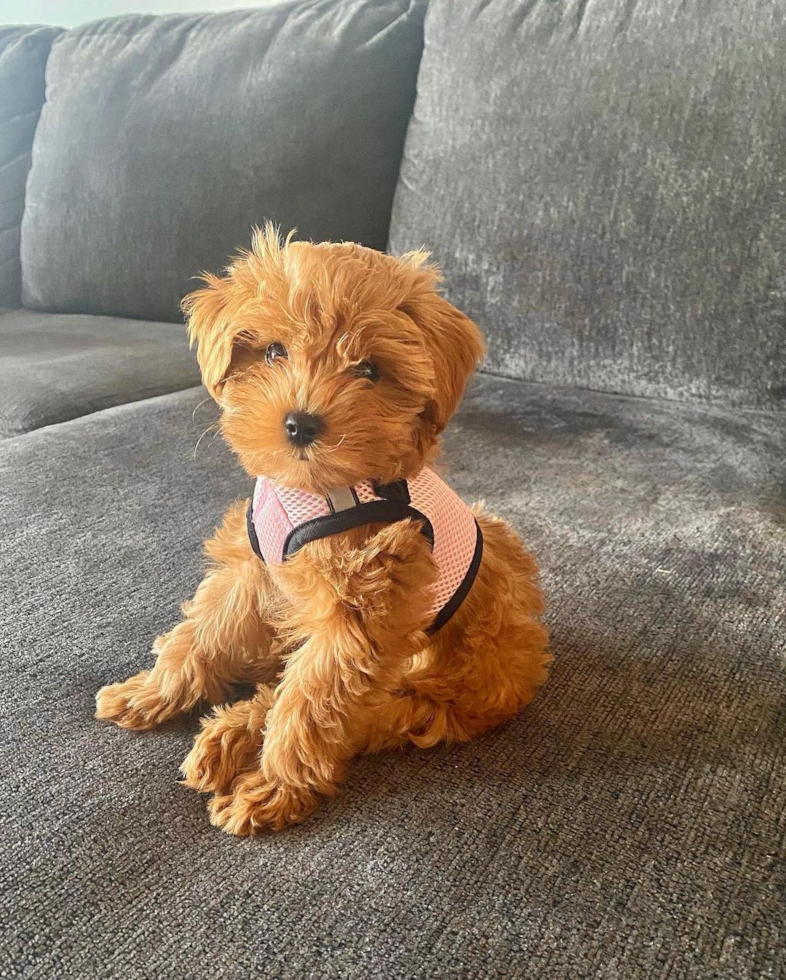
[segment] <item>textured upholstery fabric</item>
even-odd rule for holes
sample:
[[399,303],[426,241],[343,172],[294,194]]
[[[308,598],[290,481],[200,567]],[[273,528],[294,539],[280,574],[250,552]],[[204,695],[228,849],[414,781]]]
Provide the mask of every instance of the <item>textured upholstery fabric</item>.
[[299,829],[256,840],[233,840],[208,826],[203,798],[176,785],[177,768],[197,727],[193,719],[141,737],[92,720],[94,689],[149,664],[149,640],[176,620],[179,604],[200,579],[199,546],[231,499],[252,489],[219,442],[194,444],[210,418],[198,389],[111,410],[4,442],[0,448],[0,577],[13,585],[1,592],[2,657],[0,955],[5,975],[33,980],[182,978],[300,980],[508,980],[515,976],[560,980],[759,980],[780,975],[784,822],[783,656],[786,640],[784,416],[662,404],[484,378],[447,434],[450,483],[468,499],[481,497],[517,525],[542,559],[555,658],[551,680],[531,707],[511,724],[467,745],[385,754],[356,762],[344,792]]
[[194,356],[189,352],[185,328],[169,324],[93,316],[50,314],[24,310],[0,312],[0,439],[112,406],[193,386],[199,383],[199,373]]
[[0,305],[17,306],[20,300],[21,275],[19,230],[24,206],[26,177],[30,166],[33,137],[44,98],[44,80],[45,66],[53,38],[60,32],[58,28],[42,27],[0,26]]
[[416,105],[406,144],[391,233],[393,250],[429,245],[446,270],[450,297],[488,328],[491,343],[488,369],[511,377],[667,398],[711,400],[738,406],[773,407],[786,404],[786,145],[783,110],[786,93],[786,6],[779,0],[603,0],[431,0]]
[[405,131],[411,111],[422,40],[423,0],[282,0],[259,9],[202,16],[130,16],[93,23],[63,34],[54,45],[48,69],[48,96],[37,133],[23,229],[23,305],[72,312],[117,314],[164,320],[178,318],[178,302],[201,270],[220,271],[239,246],[249,245],[252,225],[270,219],[315,239],[351,239],[384,249]]

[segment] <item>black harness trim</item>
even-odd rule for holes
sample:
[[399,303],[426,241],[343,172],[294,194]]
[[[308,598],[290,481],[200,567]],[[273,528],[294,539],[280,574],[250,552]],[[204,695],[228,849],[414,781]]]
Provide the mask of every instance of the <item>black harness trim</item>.
[[426,631],[430,635],[434,634],[448,622],[457,611],[468,594],[474,582],[481,563],[483,551],[483,536],[479,525],[475,522],[477,537],[475,550],[465,577],[456,591],[448,602],[442,607],[434,621]]
[[314,518],[294,528],[286,538],[283,549],[283,559],[290,557],[308,543],[312,541],[344,532],[373,522],[393,523],[410,518],[420,521],[422,532],[433,549],[434,533],[431,523],[426,516],[409,505],[400,501],[383,499],[360,504],[354,508]]
[[406,480],[399,480],[387,484],[375,483],[372,485],[377,496],[391,500],[398,500],[406,504],[411,504],[411,499],[408,484]]
[[246,514],[246,521],[249,539],[252,549],[257,556],[264,562],[265,560],[261,550],[255,526],[253,520],[253,497],[249,502]]

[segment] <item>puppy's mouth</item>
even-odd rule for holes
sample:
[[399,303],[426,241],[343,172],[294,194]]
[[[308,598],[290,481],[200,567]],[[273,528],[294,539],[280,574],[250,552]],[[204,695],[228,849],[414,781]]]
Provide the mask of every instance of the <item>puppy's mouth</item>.
[[316,463],[320,455],[318,447],[309,446],[305,447],[291,448],[287,454],[292,461],[310,468]]

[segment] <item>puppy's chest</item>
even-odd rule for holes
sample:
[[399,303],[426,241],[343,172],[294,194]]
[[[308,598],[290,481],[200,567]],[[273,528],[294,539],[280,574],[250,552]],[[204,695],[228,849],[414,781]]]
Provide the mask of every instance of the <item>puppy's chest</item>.
[[416,520],[431,548],[437,570],[430,609],[432,633],[444,625],[458,609],[472,586],[482,557],[482,535],[471,511],[451,488],[431,469],[424,467],[415,477],[386,484],[364,481],[354,486],[337,488],[324,497],[297,489],[281,487],[264,477],[258,477],[247,515],[249,539],[255,552],[268,566],[275,579],[279,568],[309,542],[331,537],[339,540],[347,531],[372,524],[390,524],[409,519]]

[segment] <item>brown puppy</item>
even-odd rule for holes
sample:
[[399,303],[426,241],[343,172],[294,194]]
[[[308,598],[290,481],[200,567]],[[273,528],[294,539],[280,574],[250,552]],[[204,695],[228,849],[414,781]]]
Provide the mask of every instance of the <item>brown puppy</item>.
[[[244,501],[233,505],[206,550],[212,565],[176,627],[156,640],[154,668],[97,692],[97,717],[134,729],[148,729],[203,702],[224,703],[238,681],[257,684],[255,697],[213,710],[183,765],[186,785],[215,795],[209,805],[211,822],[234,834],[248,834],[303,821],[342,779],[347,763],[356,753],[404,745],[432,746],[443,740],[465,740],[509,718],[528,703],[545,678],[549,659],[535,562],[506,522],[474,509],[483,544],[481,563],[469,592],[449,622],[428,636],[430,595],[437,573],[431,547],[417,519],[368,524],[308,543],[282,565],[269,566],[251,548]],[[398,259],[352,244],[282,242],[270,226],[255,236],[252,253],[240,255],[224,277],[206,276],[207,285],[184,301],[205,385],[221,407],[223,433],[249,475],[269,477],[276,485],[320,495],[370,479],[382,485],[414,477],[438,455],[439,439],[484,351],[478,327],[436,293],[438,274],[421,252]],[[293,411],[320,417],[320,427],[307,445],[293,443],[284,421]]]

